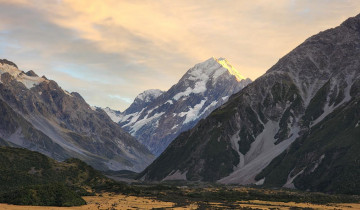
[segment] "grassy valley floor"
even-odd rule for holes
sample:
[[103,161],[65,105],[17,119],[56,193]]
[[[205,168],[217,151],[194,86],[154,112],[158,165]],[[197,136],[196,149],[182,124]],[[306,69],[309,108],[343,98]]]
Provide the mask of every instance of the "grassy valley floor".
[[206,207],[200,207],[197,203],[193,203],[183,206],[176,206],[176,204],[171,202],[166,202],[148,198],[107,193],[94,196],[83,196],[87,203],[86,205],[75,207],[59,207],[37,206],[24,206],[18,205],[0,204],[0,209],[5,210],[55,210],[59,209],[64,210],[75,210],[110,209],[195,209],[199,208],[220,209],[230,209],[228,208],[237,209],[326,209],[330,210],[339,209],[344,209],[353,210],[360,209],[360,204],[351,203],[331,204],[322,205],[306,203],[284,202],[275,202],[254,200],[248,201],[240,201],[232,203],[215,203],[209,202]]
[[[360,209],[360,203],[335,203],[319,204],[313,203],[285,202],[253,200],[225,201],[211,201],[211,199],[207,199],[195,200],[190,197],[184,202],[179,202],[175,200],[172,202],[168,199],[139,196],[118,194],[116,193],[102,192],[104,193],[99,193],[94,196],[83,196],[83,198],[87,204],[82,206],[70,207],[60,207],[38,206],[28,206],[18,205],[0,204],[0,209],[5,210],[55,210],[59,209],[70,210],[79,210],[106,209],[110,210],[117,209],[287,209],[291,210],[300,209],[326,209],[330,210],[339,209],[344,209],[353,210]],[[199,190],[204,191],[202,190],[213,192],[217,191],[217,189],[211,188]]]
[[181,207],[174,207],[176,203],[161,201],[149,198],[132,196],[123,195],[117,194],[119,195],[108,193],[104,193],[94,196],[84,196],[83,198],[87,203],[86,205],[74,207],[60,207],[38,206],[24,206],[18,205],[0,204],[0,209],[5,210],[55,210],[59,209],[68,210],[81,210],[104,209],[163,209],[163,208],[167,209],[171,208],[172,209],[197,209],[197,204],[192,204]]

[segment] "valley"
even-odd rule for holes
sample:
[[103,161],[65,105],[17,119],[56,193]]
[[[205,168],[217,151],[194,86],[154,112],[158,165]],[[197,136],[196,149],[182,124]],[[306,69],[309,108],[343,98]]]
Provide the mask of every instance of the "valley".
[[[164,87],[156,84],[173,77],[178,66],[184,67],[163,55],[160,64],[138,70],[137,65],[145,63],[156,63],[154,58],[131,59],[137,54],[131,51],[128,56],[119,60],[112,50],[101,49],[102,53],[108,53],[104,57],[116,60],[115,67],[108,65],[111,71],[101,68],[99,56],[82,66],[60,65],[47,72],[63,83],[37,75],[34,70],[23,70],[19,63],[30,62],[27,58],[17,64],[4,58],[0,60],[0,209],[10,210],[61,209],[287,209],[360,209],[360,14],[345,19],[341,23],[309,37],[282,57],[260,76],[253,80],[248,77],[252,68],[244,64],[238,70],[224,57],[204,57],[205,49],[200,53],[176,50],[177,55],[187,52],[192,64],[177,74],[178,78],[167,90],[154,89]],[[102,94],[90,98],[102,103],[101,98],[114,102],[129,105],[123,111],[93,105],[77,92],[69,92],[63,88],[71,83],[88,96],[87,88],[92,87],[94,91],[103,90]],[[136,41],[144,44],[143,52],[150,42],[143,41],[144,35],[130,29],[127,36],[137,35],[135,42],[121,47],[130,48]],[[113,24],[112,17],[101,17],[101,21]],[[44,72],[44,62],[39,62],[39,72]],[[8,56],[2,48],[0,42],[0,56]],[[77,34],[71,42],[79,40],[82,33]],[[95,52],[97,48],[86,48],[86,52]],[[89,71],[97,69],[96,79]],[[92,36],[86,35],[102,41],[101,35]],[[91,25],[96,30],[101,27],[97,23]],[[155,66],[161,70],[149,73]],[[256,60],[263,56],[262,52],[258,52]],[[13,31],[0,32],[1,36]],[[168,46],[171,41],[164,39]],[[92,42],[83,42],[90,46]]]

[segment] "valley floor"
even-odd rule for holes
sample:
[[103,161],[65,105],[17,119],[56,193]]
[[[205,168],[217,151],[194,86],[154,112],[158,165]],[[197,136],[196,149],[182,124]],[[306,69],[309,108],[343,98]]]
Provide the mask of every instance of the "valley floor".
[[117,194],[117,195],[109,193],[103,193],[105,194],[100,194],[96,196],[83,196],[84,200],[86,200],[87,204],[82,206],[72,207],[60,207],[38,206],[24,206],[18,205],[0,204],[0,209],[3,210],[55,210],[59,209],[64,210],[82,210],[105,209],[155,209],[159,208],[184,209],[197,209],[197,204],[192,204],[182,207],[173,208],[175,205],[175,203],[169,202],[165,202],[153,199],[141,197],[123,195]]
[[[82,197],[87,201],[87,205],[75,207],[56,207],[34,206],[24,206],[4,204],[0,204],[0,209],[5,210],[58,210],[56,209],[65,210],[81,210],[104,209],[156,209],[160,208],[169,209],[196,209],[199,207],[198,203],[193,203],[182,206],[178,206],[174,203],[161,201],[149,198],[108,193],[104,193],[94,196],[88,196]],[[357,204],[353,203],[329,204],[323,205],[304,203],[286,202],[276,202],[266,201],[253,200],[249,201],[240,201],[232,203],[215,203],[209,202],[205,208],[216,209],[226,209],[230,208],[235,209],[242,209],[240,208],[249,209],[330,209],[344,209],[353,210],[360,209],[360,203]]]

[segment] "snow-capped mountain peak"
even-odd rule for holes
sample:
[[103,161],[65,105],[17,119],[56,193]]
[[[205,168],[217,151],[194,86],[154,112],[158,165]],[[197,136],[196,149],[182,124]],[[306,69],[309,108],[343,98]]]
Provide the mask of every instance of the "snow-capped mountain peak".
[[[172,140],[180,133],[191,128],[201,119],[205,117],[212,111],[226,102],[231,95],[237,92],[252,81],[249,79],[244,79],[225,59],[221,58],[217,59],[212,57],[205,61],[196,65],[188,70],[180,80],[167,91],[164,93],[158,90],[150,90],[140,94],[134,101],[128,109],[121,113],[119,124],[127,131],[137,138],[153,152],[157,155],[161,153]],[[145,100],[148,96],[151,100]],[[155,98],[150,98],[154,96],[158,96]]]
[[164,92],[158,89],[150,89],[148,90],[147,90],[139,94],[135,99],[136,100],[134,101],[139,100],[146,102],[149,102],[158,97]]
[[226,59],[221,57],[219,58],[212,57],[201,63],[197,64],[186,73],[182,79],[182,80],[201,81],[205,83],[209,80],[213,80],[213,81],[217,80],[220,76],[226,73],[235,77],[238,82],[242,80],[247,79],[239,73],[239,71],[234,68]]
[[215,58],[217,62],[218,63],[223,67],[227,69],[230,74],[235,76],[237,81],[241,82],[239,81],[246,79],[246,78],[239,73],[239,71],[234,68],[225,58],[221,58],[217,59]]
[[[29,89],[45,81],[46,79],[36,76],[32,76],[33,74],[29,70],[29,73],[26,73],[18,69],[18,67],[13,63],[4,59],[0,59],[0,78],[4,73],[8,73],[18,81],[24,84],[27,89]],[[1,83],[1,78],[0,81]]]

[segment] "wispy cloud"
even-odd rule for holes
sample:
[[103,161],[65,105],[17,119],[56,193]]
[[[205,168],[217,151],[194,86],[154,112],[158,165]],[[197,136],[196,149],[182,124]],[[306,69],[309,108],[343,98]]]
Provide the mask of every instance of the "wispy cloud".
[[245,1],[229,0],[201,0],[197,1],[185,0],[166,1],[134,0],[94,0],[90,1],[52,0],[47,1],[35,0],[0,0],[0,57],[11,59],[25,70],[30,69],[57,81],[67,90],[80,92],[90,104],[124,110],[138,93],[150,88],[169,89],[191,66],[212,56],[226,57],[244,75],[254,79],[262,74],[281,57],[299,44],[311,35],[339,24],[348,17],[356,15],[360,10],[360,5],[357,0],[321,0],[317,1],[307,0],[279,0],[275,2],[271,0]]
[[121,102],[125,102],[126,103],[131,104],[133,100],[131,98],[127,98],[119,95],[110,95],[112,94],[108,95],[109,97],[113,99],[117,99],[121,101]]

